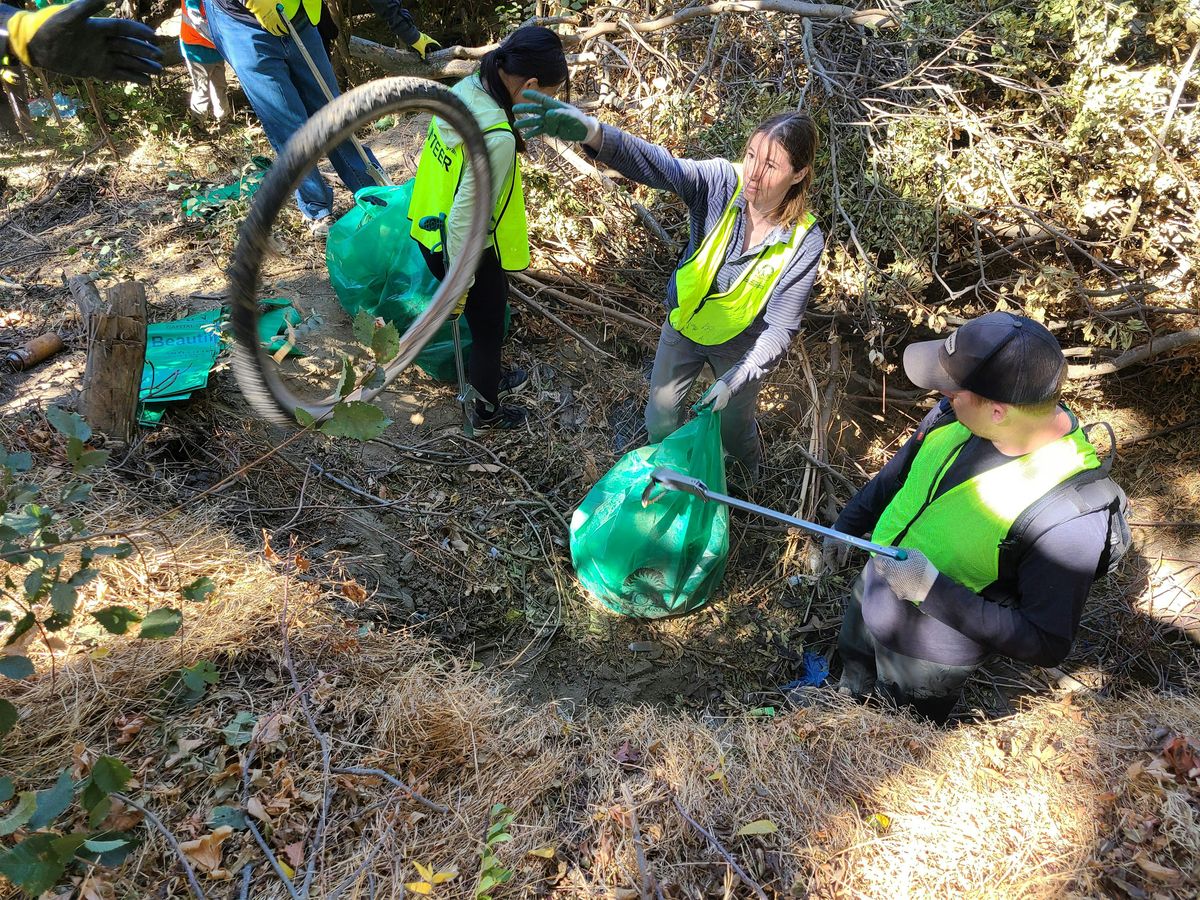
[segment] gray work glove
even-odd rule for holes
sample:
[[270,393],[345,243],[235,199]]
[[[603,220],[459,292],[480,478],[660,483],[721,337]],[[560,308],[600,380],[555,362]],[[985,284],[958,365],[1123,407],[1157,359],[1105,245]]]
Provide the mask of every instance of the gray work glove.
[[931,561],[918,550],[905,548],[908,555],[905,560],[899,561],[886,556],[877,555],[870,561],[877,575],[885,581],[896,596],[919,606],[927,597],[939,573]]

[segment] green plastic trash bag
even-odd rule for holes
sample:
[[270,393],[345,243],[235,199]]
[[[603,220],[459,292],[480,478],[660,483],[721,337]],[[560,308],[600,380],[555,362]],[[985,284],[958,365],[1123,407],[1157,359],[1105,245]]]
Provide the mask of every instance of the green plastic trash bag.
[[[410,235],[411,222],[407,216],[414,182],[410,179],[401,185],[362,188],[355,195],[356,206],[332,225],[326,241],[326,259],[331,283],[343,308],[353,317],[362,309],[393,324],[402,333],[426,310],[439,285],[439,280],[429,271],[419,245]],[[456,380],[452,327],[448,320],[433,336],[414,362],[427,374],[437,380],[449,382]],[[464,359],[471,346],[470,330],[464,317],[459,323]],[[510,317],[506,308],[505,331]]]
[[718,413],[706,407],[693,419],[658,444],[635,449],[626,455],[591,489],[572,517],[570,542],[573,565],[583,587],[613,612],[648,619],[691,612],[707,603],[720,584],[728,557],[729,509],[723,504],[706,501],[683,492],[655,492],[661,498],[643,508],[642,495],[655,468],[663,466],[704,481],[712,491],[725,492],[725,471]]

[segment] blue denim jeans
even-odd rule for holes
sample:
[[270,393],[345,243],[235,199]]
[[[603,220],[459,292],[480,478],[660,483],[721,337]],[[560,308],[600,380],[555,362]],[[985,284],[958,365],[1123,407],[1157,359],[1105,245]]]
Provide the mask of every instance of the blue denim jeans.
[[[264,131],[277,154],[310,116],[328,102],[300,51],[289,36],[277,38],[256,24],[249,24],[232,17],[215,2],[206,5],[212,39],[220,53],[233,68],[263,127]],[[332,190],[314,165],[295,193],[300,211],[309,220],[332,213],[333,199]],[[330,151],[329,158],[343,183],[352,192],[375,183],[351,142],[344,142]],[[317,31],[303,15],[293,22],[300,37],[335,98],[339,93],[331,63]]]

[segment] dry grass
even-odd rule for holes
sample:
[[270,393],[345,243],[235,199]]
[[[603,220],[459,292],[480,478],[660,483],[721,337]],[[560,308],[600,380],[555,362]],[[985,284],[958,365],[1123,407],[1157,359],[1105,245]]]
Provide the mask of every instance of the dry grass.
[[[80,775],[99,752],[118,755],[134,769],[138,783],[129,793],[158,814],[181,841],[202,836],[214,805],[243,805],[236,750],[226,746],[220,730],[242,709],[281,727],[252,744],[251,783],[271,822],[264,828],[275,851],[300,840],[307,862],[323,789],[320,746],[302,718],[283,643],[282,616],[286,614],[292,666],[320,729],[332,737],[331,765],[385,768],[450,812],[434,813],[377,779],[335,774],[325,844],[317,862],[313,896],[402,896],[402,882],[417,880],[415,862],[460,872],[437,895],[470,897],[490,807],[501,801],[518,814],[500,859],[516,873],[504,895],[636,896],[640,881],[627,791],[642,834],[647,874],[670,896],[701,896],[735,887],[721,857],[680,814],[679,806],[712,834],[769,893],[821,896],[1092,896],[1114,890],[1113,876],[1178,896],[1194,896],[1200,859],[1196,780],[1154,774],[1157,749],[1172,734],[1200,734],[1200,701],[1141,693],[1115,700],[1077,694],[1038,698],[1015,717],[943,731],[892,713],[850,705],[823,693],[775,718],[706,718],[634,705],[570,715],[555,705],[524,706],[490,676],[406,633],[353,632],[329,608],[320,590],[248,553],[195,512],[170,526],[194,537],[173,552],[106,572],[107,600],[148,601],[178,575],[211,574],[219,581],[217,600],[186,609],[185,629],[176,640],[152,643],[108,637],[73,645],[56,670],[10,695],[27,713],[6,745],[5,768],[37,788],[73,756]],[[98,896],[183,895],[187,889],[172,853],[155,833],[123,868],[90,877]],[[254,864],[255,897],[285,894],[244,832],[227,841],[219,876],[201,879],[210,896],[232,896],[243,865]],[[176,669],[209,658],[222,674],[204,702],[188,708],[163,695]],[[763,818],[778,826],[774,835],[736,837],[737,828]],[[527,854],[545,846],[556,848],[551,861]]]

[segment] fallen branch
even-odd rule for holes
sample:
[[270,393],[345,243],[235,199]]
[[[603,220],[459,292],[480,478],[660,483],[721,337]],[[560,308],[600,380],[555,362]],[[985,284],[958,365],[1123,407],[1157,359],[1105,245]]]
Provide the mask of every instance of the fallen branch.
[[679,812],[687,822],[701,834],[717,852],[721,855],[742,881],[746,885],[753,890],[756,896],[762,900],[767,900],[767,896],[763,888],[745,872],[735,859],[721,844],[718,840],[691,817],[676,797],[672,796],[672,801]]
[[650,900],[651,895],[650,890],[653,880],[648,868],[644,850],[643,841],[634,802],[628,784],[622,784],[624,801],[628,809],[631,829],[634,843],[636,859],[638,865],[640,876],[639,892],[640,900]]
[[1112,360],[1092,365],[1070,366],[1068,372],[1070,379],[1075,380],[1110,374],[1140,363],[1161,354],[1200,343],[1200,327],[1174,333],[1125,352]]
[[601,349],[580,333],[564,322],[536,301],[519,290],[510,286],[510,290],[518,299],[527,304],[566,332],[574,337],[595,353],[605,358],[616,359],[609,353]]
[[444,814],[450,812],[449,808],[429,800],[414,790],[398,778],[381,769],[358,767],[335,767],[331,771],[336,774],[343,774],[379,777],[406,792],[415,800],[431,810]]
[[166,839],[176,854],[186,874],[189,886],[197,900],[207,900],[199,884],[194,871],[175,837],[156,816],[145,807],[123,794],[115,792],[110,795],[125,804],[139,810],[150,824]]
[[[545,137],[546,144],[555,150],[578,171],[592,178],[608,190],[617,193],[623,193],[615,181],[578,155],[569,145],[552,137]],[[679,251],[676,243],[645,206],[633,200],[633,207],[639,218],[649,230],[674,252]]]
[[658,326],[648,320],[598,304],[578,298],[544,284],[531,276],[524,273],[512,273],[512,277],[529,285],[540,292],[544,292],[557,299],[584,310],[611,317],[644,330],[655,332],[660,330]]
[[[419,77],[436,80],[460,79],[474,73],[478,69],[479,59],[499,45],[493,44],[472,48],[457,46],[429,53],[424,61],[413,51],[396,49],[353,35],[350,39],[349,49],[351,57],[371,63],[390,74]],[[593,53],[567,54],[567,62],[569,66],[591,65],[599,61]]]

